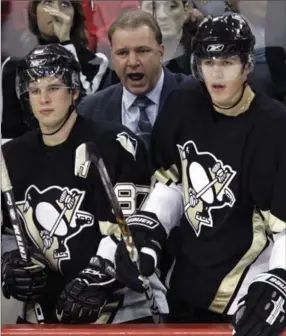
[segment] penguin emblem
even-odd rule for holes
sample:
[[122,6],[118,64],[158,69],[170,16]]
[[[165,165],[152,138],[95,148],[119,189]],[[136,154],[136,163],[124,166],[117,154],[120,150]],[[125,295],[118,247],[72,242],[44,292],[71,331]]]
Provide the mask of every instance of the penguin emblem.
[[136,139],[132,137],[126,132],[122,132],[118,134],[116,140],[120,143],[123,148],[133,156],[134,160],[136,160],[136,155],[138,144]]
[[236,200],[234,194],[228,187],[236,173],[230,166],[225,165],[212,154],[208,152],[199,152],[193,141],[188,141],[183,146],[177,145],[182,163],[182,177],[184,189],[184,205],[185,215],[192,227],[196,235],[199,236],[201,232],[202,226],[213,227],[213,221],[212,210],[222,208],[226,206],[232,207]]
[[31,185],[26,191],[24,201],[17,204],[29,236],[33,241],[49,259],[60,260],[70,259],[70,252],[66,242],[76,235],[85,227],[92,226],[94,222],[94,217],[89,213],[79,210],[85,195],[85,192],[75,189],[61,188],[57,186],[49,187],[41,192],[35,185]]

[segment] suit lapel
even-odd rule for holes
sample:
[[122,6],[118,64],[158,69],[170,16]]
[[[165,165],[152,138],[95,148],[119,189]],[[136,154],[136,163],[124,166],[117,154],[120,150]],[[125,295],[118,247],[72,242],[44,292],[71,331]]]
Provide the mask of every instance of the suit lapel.
[[106,118],[108,121],[112,121],[122,123],[122,116],[121,112],[122,100],[123,89],[121,84],[117,84],[114,91],[111,95],[110,97],[106,97],[107,100],[106,105]]
[[159,110],[158,112],[160,112],[162,107],[164,104],[166,99],[171,92],[172,91],[177,87],[177,84],[174,75],[169,71],[165,68],[163,69],[164,73],[164,80],[161,95],[160,97]]

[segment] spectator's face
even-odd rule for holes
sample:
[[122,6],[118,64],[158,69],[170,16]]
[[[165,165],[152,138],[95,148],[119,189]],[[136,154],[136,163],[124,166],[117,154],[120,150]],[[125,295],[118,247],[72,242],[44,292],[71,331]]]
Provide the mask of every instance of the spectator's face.
[[52,8],[63,13],[67,15],[73,20],[74,14],[74,9],[71,1],[67,0],[43,0],[38,4],[36,13],[37,17],[37,22],[39,30],[41,34],[44,38],[48,38],[54,36],[55,36],[54,29],[54,25],[53,23],[55,19],[57,18],[52,16],[44,9],[48,8]]
[[[164,39],[168,39],[177,36],[181,31],[186,18],[186,14],[183,2],[180,0],[159,0],[155,2],[155,10],[154,15],[160,27]],[[143,0],[141,3],[141,9],[153,15],[153,2],[149,0]]]
[[63,123],[66,117],[69,108],[73,101],[77,99],[78,93],[72,94],[66,86],[60,80],[53,77],[44,77],[29,84],[28,89],[29,98],[32,111],[35,117],[39,122],[42,132],[47,133],[53,132],[55,130]]
[[154,33],[148,26],[144,25],[134,29],[116,29],[112,37],[112,62],[115,70],[123,85],[127,90],[136,95],[143,95],[152,90],[158,81],[162,70],[161,62],[162,62],[164,49],[163,45],[159,45],[156,40]]
[[207,88],[211,96],[213,102],[218,105],[224,107],[228,107],[234,104],[239,98],[242,90],[243,84],[247,79],[248,71],[242,64],[239,57],[235,56],[236,57],[224,58],[220,58],[206,59],[202,60],[201,66],[203,78]]

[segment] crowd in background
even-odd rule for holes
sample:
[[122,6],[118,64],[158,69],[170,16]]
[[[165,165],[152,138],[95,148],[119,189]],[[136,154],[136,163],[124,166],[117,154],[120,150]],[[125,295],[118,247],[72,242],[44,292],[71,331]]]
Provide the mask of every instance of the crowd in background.
[[[208,15],[218,15],[228,12],[240,13],[246,17],[256,38],[254,71],[249,75],[249,80],[254,90],[261,91],[286,104],[286,0],[259,1],[241,0],[136,0],[117,1],[91,0],[2,0],[1,7],[2,44],[1,55],[3,105],[2,128],[2,138],[7,139],[15,138],[38,126],[36,119],[32,117],[31,111],[22,105],[17,95],[15,84],[17,66],[22,58],[38,44],[59,43],[74,54],[81,66],[81,97],[77,112],[89,119],[115,121],[123,124],[136,133],[137,125],[141,120],[139,116],[140,105],[136,106],[133,96],[128,94],[130,90],[135,96],[137,91],[131,90],[124,76],[124,65],[116,51],[125,36],[108,36],[109,28],[122,12],[140,9],[152,15],[156,20],[161,31],[155,34],[157,46],[163,43],[165,48],[161,58],[156,56],[151,52],[149,58],[145,57],[144,64],[146,73],[150,74],[150,83],[145,93],[151,101],[146,108],[151,116],[148,127],[150,133],[155,122],[157,115],[169,93],[183,83],[192,78],[191,60],[192,54],[192,40],[200,23]],[[127,39],[131,46],[136,36],[131,34]],[[147,25],[153,25],[145,16]],[[156,31],[156,26],[151,29]]]
[[[35,127],[29,118],[29,114],[21,108],[15,92],[15,71],[18,61],[28,53],[35,45],[56,42],[66,45],[75,52],[82,68],[81,78],[85,95],[89,95],[108,87],[120,81],[114,70],[110,55],[110,43],[108,39],[107,32],[110,25],[123,11],[132,11],[140,8],[144,11],[151,13],[156,19],[161,29],[165,47],[163,65],[173,73],[180,73],[191,76],[190,60],[191,54],[191,42],[197,27],[204,17],[208,15],[218,15],[228,11],[234,11],[242,14],[247,18],[256,37],[255,53],[255,67],[253,72],[250,76],[250,81],[256,90],[261,90],[275,98],[285,102],[286,82],[286,1],[266,1],[212,0],[207,1],[193,0],[153,1],[149,0],[139,1],[97,1],[91,0],[73,1],[59,0],[56,7],[51,0],[37,1],[14,1],[4,0],[2,4],[1,14],[2,18],[2,43],[1,58],[2,65],[3,111],[2,138],[14,138],[26,132],[31,127]],[[45,21],[50,14],[41,10],[41,6],[55,6],[55,10],[68,15],[72,12],[72,21],[65,25],[62,37],[55,31],[45,31]]]

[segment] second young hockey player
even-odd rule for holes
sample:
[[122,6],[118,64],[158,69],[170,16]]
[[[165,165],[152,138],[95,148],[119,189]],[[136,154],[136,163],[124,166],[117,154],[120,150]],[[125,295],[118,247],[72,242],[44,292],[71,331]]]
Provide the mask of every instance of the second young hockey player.
[[[157,119],[151,143],[151,155],[156,183],[141,211],[127,219],[141,255],[140,267],[143,274],[150,275],[155,267],[163,245],[172,228],[179,222],[175,260],[167,277],[170,297],[170,322],[192,322],[229,321],[232,317],[237,336],[279,335],[285,325],[286,317],[286,150],[286,109],[276,101],[258,92],[254,92],[247,82],[247,78],[254,65],[253,58],[255,39],[246,21],[238,14],[226,14],[215,18],[209,16],[201,24],[194,40],[192,64],[193,72],[199,80],[195,85],[183,87],[172,93],[165,104],[164,111]],[[126,275],[120,271],[124,266],[124,246],[119,244],[116,261],[117,271],[122,279]],[[140,291],[140,281],[135,277],[133,287]],[[140,231],[140,239],[136,238]],[[205,319],[198,319],[204,315]]]
[[[104,161],[115,189],[126,215],[132,214],[136,207],[136,202],[145,198],[148,191],[150,173],[148,167],[144,148],[139,139],[121,125],[98,123],[92,123],[76,115],[76,106],[80,93],[80,73],[79,64],[71,53],[61,46],[56,44],[37,47],[29,53],[17,70],[17,93],[22,102],[39,121],[40,129],[32,131],[4,145],[3,151],[12,183],[19,215],[21,219],[29,248],[31,262],[23,262],[17,249],[13,249],[2,256],[2,290],[6,298],[12,297],[24,303],[24,310],[19,322],[30,323],[44,322],[51,323],[118,323],[150,317],[151,313],[145,301],[145,296],[131,291],[105,272],[106,266],[112,266],[107,254],[112,252],[109,241],[112,233],[119,237],[118,228],[97,170],[93,165],[83,167],[86,171],[86,179],[75,176],[75,151],[82,143],[93,142],[98,148],[98,153]],[[155,277],[152,281],[157,303],[162,313],[167,313],[168,309],[164,293],[164,288]],[[4,228],[11,226],[5,214],[5,204],[2,205]],[[35,314],[35,308],[40,306],[43,314]]]

